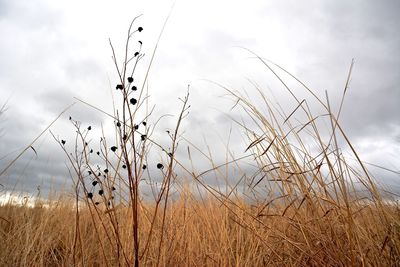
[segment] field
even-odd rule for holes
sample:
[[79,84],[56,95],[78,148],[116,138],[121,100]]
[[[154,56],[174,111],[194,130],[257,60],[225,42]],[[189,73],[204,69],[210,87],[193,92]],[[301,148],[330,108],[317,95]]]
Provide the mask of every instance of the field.
[[[290,93],[297,104],[290,110],[281,110],[270,101],[260,88],[256,89],[263,104],[262,109],[243,94],[224,88],[232,101],[234,108],[239,108],[253,123],[247,124],[239,120],[235,121],[247,140],[243,147],[255,169],[251,174],[241,169],[240,163],[243,159],[229,155],[223,165],[216,165],[210,156],[211,169],[196,171],[190,165],[192,152],[204,153],[194,145],[187,149],[186,158],[179,158],[178,147],[183,138],[182,122],[189,118],[190,91],[181,100],[181,111],[176,117],[176,123],[168,133],[171,142],[165,147],[152,138],[157,119],[151,117],[151,109],[147,109],[146,75],[142,86],[134,87],[132,78],[143,55],[140,51],[130,58],[131,33],[142,29],[133,30],[132,25],[129,30],[123,64],[118,65],[113,46],[114,62],[120,79],[115,89],[120,101],[116,100],[114,114],[106,114],[114,124],[113,137],[103,132],[99,148],[93,148],[88,136],[93,127],[84,125],[74,118],[69,118],[76,134],[74,150],[68,151],[65,140],[54,137],[69,163],[73,175],[74,189],[61,193],[55,193],[51,198],[39,199],[32,205],[15,205],[11,201],[0,206],[0,266],[322,266],[400,266],[400,208],[391,193],[383,194],[338,122],[341,110],[332,112],[328,97],[318,97],[302,83],[298,81],[325,112],[317,115],[311,111],[306,100],[297,98],[281,79],[283,87]],[[205,178],[210,173],[224,184],[223,188],[210,185]],[[273,68],[278,66],[258,58],[280,80]],[[149,185],[152,197],[143,197],[144,183]],[[357,159],[350,164],[344,150]],[[152,153],[157,153],[163,159],[154,163]],[[329,128],[322,128],[321,119]],[[228,172],[225,168],[236,170]]]
[[[348,209],[332,204],[330,209],[313,207],[319,201],[311,198],[302,204],[309,209],[299,207],[297,203],[290,208],[275,206],[264,209],[265,216],[256,216],[261,207],[247,205],[238,201],[234,202],[221,203],[211,199],[200,202],[187,195],[169,207],[165,225],[162,232],[162,216],[158,216],[153,224],[151,219],[155,206],[145,205],[141,206],[139,241],[143,244],[140,252],[141,262],[144,266],[153,266],[157,263],[161,266],[363,266],[394,266],[398,265],[399,232],[399,209],[389,206],[377,207],[373,204],[358,205],[354,204]],[[61,200],[49,208],[5,206],[1,207],[1,229],[2,239],[0,252],[1,266],[124,266],[133,261],[133,249],[130,213],[128,209],[122,209],[112,215],[100,212],[93,215],[93,211],[81,209],[78,219],[72,204]],[[146,247],[151,226],[153,225],[153,233],[150,244]],[[118,232],[113,228],[112,221],[118,226]],[[163,241],[160,248],[161,234]]]

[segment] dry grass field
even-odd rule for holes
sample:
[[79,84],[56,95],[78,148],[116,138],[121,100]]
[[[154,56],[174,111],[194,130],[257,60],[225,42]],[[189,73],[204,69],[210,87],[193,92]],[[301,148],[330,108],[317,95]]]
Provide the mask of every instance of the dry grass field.
[[[143,266],[208,266],[397,266],[399,262],[400,232],[400,212],[397,206],[377,206],[376,203],[352,204],[348,207],[343,203],[324,203],[315,196],[305,199],[303,203],[299,200],[290,205],[260,205],[253,206],[239,201],[217,201],[212,197],[201,202],[190,195],[186,195],[169,206],[165,225],[162,224],[162,216],[158,216],[153,222],[154,206],[144,204],[140,208],[140,216],[139,220],[140,262]],[[78,215],[72,203],[62,198],[46,208],[38,207],[20,207],[8,205],[0,207],[2,241],[0,245],[0,266],[123,266],[132,265],[134,255],[131,212],[128,208],[123,208],[111,213],[106,213],[101,208],[96,212],[87,207],[80,209]],[[151,239],[148,232],[152,232]]]
[[[109,139],[104,132],[99,147],[92,145],[90,134],[92,127],[70,118],[73,129],[76,133],[75,144],[72,149],[65,145],[66,141],[54,136],[70,165],[74,184],[73,190],[45,200],[39,200],[33,205],[15,205],[10,202],[0,206],[0,266],[400,266],[400,208],[390,194],[383,195],[339,123],[340,111],[332,111],[327,97],[318,97],[302,83],[298,82],[324,110],[323,114],[312,114],[307,100],[297,98],[281,79],[283,88],[291,93],[297,104],[290,110],[281,110],[268,99],[262,89],[256,87],[262,107],[240,93],[225,88],[233,103],[253,123],[249,124],[234,120],[247,139],[243,146],[256,170],[250,174],[240,169],[239,160],[231,156],[225,164],[198,172],[185,163],[191,160],[191,151],[199,150],[193,145],[187,149],[187,158],[181,159],[176,151],[183,138],[181,122],[191,117],[187,115],[190,101],[189,92],[181,101],[181,111],[176,118],[176,123],[169,132],[170,144],[166,148],[153,139],[155,120],[146,107],[147,98],[146,75],[142,86],[137,85],[132,78],[143,55],[141,51],[131,56],[131,39],[143,29],[134,29],[133,23],[129,29],[123,64],[118,64],[112,47],[116,68],[120,79],[116,87],[115,114],[106,114],[114,124],[114,137]],[[211,172],[226,185],[223,190],[209,184],[204,177]],[[143,183],[151,184],[152,197],[143,197]],[[219,170],[226,167],[236,169],[237,177],[226,177],[228,172]],[[258,59],[280,79],[272,69],[280,66]],[[159,153],[160,162],[147,162],[153,158],[148,153]],[[349,161],[343,150],[351,154],[355,161]],[[329,128],[321,129],[322,119]],[[297,120],[299,113],[306,114]]]

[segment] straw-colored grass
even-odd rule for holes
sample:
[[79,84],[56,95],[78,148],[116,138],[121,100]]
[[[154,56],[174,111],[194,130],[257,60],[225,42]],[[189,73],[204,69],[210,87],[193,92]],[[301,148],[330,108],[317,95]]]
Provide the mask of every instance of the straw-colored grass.
[[[255,219],[258,209],[242,202],[236,202],[225,206],[211,198],[204,202],[186,196],[170,206],[160,258],[159,266],[363,266],[396,266],[399,261],[400,233],[400,213],[397,207],[385,206],[379,210],[369,203],[351,205],[353,223],[349,224],[347,211],[339,208],[324,211],[322,208],[311,212],[294,206],[288,210],[283,206],[278,205],[268,209],[267,215]],[[75,261],[75,266],[118,266],[115,250],[115,244],[107,241],[107,236],[104,229],[97,229],[87,209],[80,211],[78,243],[74,243],[75,233],[75,212],[72,204],[64,200],[54,204],[49,208],[33,208],[5,205],[0,208],[1,221],[0,266],[73,266]],[[130,230],[131,217],[128,209],[121,209],[117,211],[122,245],[127,251],[132,250],[132,234]],[[143,266],[154,266],[157,260],[160,235],[161,215],[155,222],[154,238],[142,262]],[[152,205],[144,205],[141,220],[142,233],[148,233],[151,223],[146,215],[151,215]],[[383,212],[392,219],[387,222],[381,217]],[[139,239],[144,241],[148,238],[142,234]],[[120,259],[120,264],[124,266],[124,261]],[[101,254],[103,245],[105,255]],[[109,229],[112,225],[107,225],[105,229]]]
[[[243,118],[231,118],[242,130],[248,141],[242,145],[248,156],[236,158],[227,146],[226,164],[216,165],[211,155],[204,152],[182,136],[181,122],[188,118],[189,93],[181,100],[182,108],[175,124],[168,132],[170,145],[163,147],[153,137],[158,120],[151,117],[153,108],[149,108],[146,83],[148,68],[141,88],[134,87],[136,66],[143,57],[140,45],[136,54],[130,58],[130,39],[144,28],[132,31],[133,21],[128,32],[123,64],[118,64],[112,45],[114,62],[119,78],[113,115],[102,111],[114,124],[114,137],[110,138],[103,131],[99,148],[94,146],[91,135],[92,126],[85,126],[74,118],[69,118],[76,133],[75,143],[71,152],[64,139],[56,139],[69,162],[74,184],[72,198],[65,194],[56,199],[38,202],[35,206],[6,204],[0,207],[0,266],[325,266],[400,266],[400,212],[398,204],[387,196],[383,197],[374,180],[339,123],[343,100],[338,112],[332,112],[328,97],[319,97],[302,82],[282,68],[254,55],[275,76],[297,104],[288,111],[272,104],[262,89],[253,83],[257,95],[257,101],[224,87],[232,99],[234,108],[241,110]],[[298,99],[276,71],[284,71],[308,92],[323,110],[322,114],[312,114],[307,99]],[[194,150],[205,157],[213,167],[208,170],[196,171],[191,164]],[[206,177],[212,174],[225,185],[224,191],[210,184]],[[187,158],[178,158],[177,148],[184,141],[187,145]],[[151,187],[153,198],[144,197],[144,182]],[[253,171],[242,169],[242,162],[252,165]],[[33,142],[1,172],[1,176]],[[158,153],[159,162],[151,162],[155,158],[152,153]],[[355,158],[354,162],[348,164],[348,157]],[[348,85],[347,81],[343,94],[344,99]]]

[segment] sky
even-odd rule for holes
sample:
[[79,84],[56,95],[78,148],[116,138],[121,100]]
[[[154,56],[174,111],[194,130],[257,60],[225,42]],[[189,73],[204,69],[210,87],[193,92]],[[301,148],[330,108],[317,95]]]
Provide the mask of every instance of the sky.
[[[4,169],[10,161],[51,123],[63,109],[79,98],[112,113],[111,97],[118,78],[111,58],[110,38],[120,59],[122,55],[128,26],[133,17],[142,14],[135,24],[145,29],[136,37],[143,41],[144,60],[142,65],[147,65],[167,15],[171,13],[158,47],[148,80],[151,102],[156,105],[155,115],[179,113],[179,98],[184,96],[190,84],[190,115],[184,123],[185,136],[201,148],[210,147],[218,162],[223,160],[226,141],[232,131],[230,146],[237,156],[248,146],[241,131],[229,117],[241,116],[231,110],[232,104],[223,90],[210,81],[216,82],[234,90],[251,93],[252,86],[249,80],[256,82],[288,110],[296,106],[287,96],[278,81],[248,50],[285,68],[299,78],[323,98],[327,90],[334,110],[338,109],[352,58],[355,62],[340,121],[361,159],[400,172],[400,37],[398,33],[400,26],[400,2],[394,0],[386,1],[359,0],[297,1],[292,0],[276,1],[154,1],[100,1],[0,0],[0,105],[6,104],[7,109],[0,117],[0,170]],[[62,188],[70,183],[65,156],[48,131],[34,145],[37,155],[30,149],[0,179],[5,191],[19,190],[36,192],[38,186],[45,188]],[[100,125],[111,125],[106,116],[78,102],[60,118],[51,128],[58,138],[72,137],[74,132],[68,120],[69,115],[100,132]],[[370,166],[370,170],[394,191],[400,192],[399,175]],[[288,81],[300,97],[312,98],[295,83]],[[162,129],[174,121],[172,117],[160,125]],[[199,168],[207,168],[207,163],[202,164],[199,157]]]

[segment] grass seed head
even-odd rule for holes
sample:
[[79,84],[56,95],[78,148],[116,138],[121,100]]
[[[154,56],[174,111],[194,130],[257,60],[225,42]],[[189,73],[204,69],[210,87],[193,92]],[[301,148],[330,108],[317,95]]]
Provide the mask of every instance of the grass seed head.
[[135,98],[131,98],[130,101],[131,104],[134,105],[138,102],[137,101]]
[[164,168],[163,164],[159,163],[157,165],[158,170],[159,169],[163,169]]

